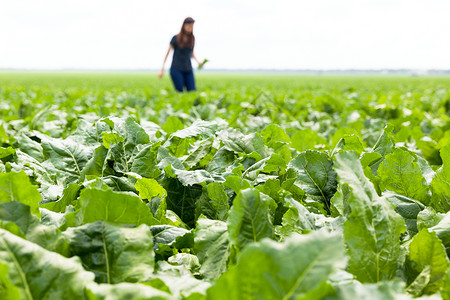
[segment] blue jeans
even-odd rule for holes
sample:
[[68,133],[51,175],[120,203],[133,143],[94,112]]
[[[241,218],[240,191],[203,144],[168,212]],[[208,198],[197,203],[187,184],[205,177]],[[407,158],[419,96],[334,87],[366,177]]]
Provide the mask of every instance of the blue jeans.
[[183,89],[185,86],[187,91],[196,91],[195,82],[193,71],[192,68],[190,71],[184,72],[174,68],[170,68],[170,75],[174,85],[175,89],[179,92],[183,92]]

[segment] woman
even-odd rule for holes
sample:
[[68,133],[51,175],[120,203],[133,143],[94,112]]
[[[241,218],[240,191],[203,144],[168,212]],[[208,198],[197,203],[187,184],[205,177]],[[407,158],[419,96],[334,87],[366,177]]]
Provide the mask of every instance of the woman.
[[183,93],[183,88],[185,87],[187,91],[195,91],[196,89],[192,65],[191,64],[191,56],[196,60],[200,67],[203,65],[196,57],[193,50],[195,42],[195,38],[193,34],[193,29],[194,19],[187,17],[184,21],[179,33],[172,38],[169,48],[165,57],[162,68],[158,74],[159,78],[162,78],[164,71],[164,66],[171,49],[174,49],[172,64],[170,70],[170,75],[176,90]]

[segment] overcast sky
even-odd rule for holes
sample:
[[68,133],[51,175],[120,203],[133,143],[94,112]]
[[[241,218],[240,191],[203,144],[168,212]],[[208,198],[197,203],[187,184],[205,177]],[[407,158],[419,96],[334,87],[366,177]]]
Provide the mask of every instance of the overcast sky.
[[[414,69],[450,69],[450,0],[242,0],[225,0],[221,1],[203,0],[150,1],[146,0],[38,0],[0,0],[0,68],[59,69],[66,68],[89,69],[160,69],[172,35],[178,32],[185,17],[190,16],[195,19],[194,32],[196,39],[195,53],[199,59],[208,58],[207,68],[245,69],[249,68],[278,69],[353,69],[409,68]],[[170,57],[165,68],[170,67]]]

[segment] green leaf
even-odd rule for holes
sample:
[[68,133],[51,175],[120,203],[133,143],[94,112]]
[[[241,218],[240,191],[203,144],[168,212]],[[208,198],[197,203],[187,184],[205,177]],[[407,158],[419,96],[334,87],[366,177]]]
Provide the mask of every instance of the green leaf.
[[186,168],[188,170],[194,167],[206,156],[211,153],[211,149],[213,142],[213,138],[211,137],[211,138],[206,140],[200,141],[198,143],[193,150],[189,151],[189,155],[183,160],[183,164]]
[[161,244],[171,246],[175,248],[180,250],[186,248],[192,248],[194,243],[193,236],[191,231],[186,229],[172,226],[168,225],[157,225],[149,227],[153,236],[154,242],[154,249],[158,249]]
[[295,232],[301,234],[305,234],[310,232],[316,229],[314,217],[312,215],[303,205],[296,201],[290,196],[287,196],[285,199],[288,209],[283,216],[282,221],[282,226],[276,232],[284,238],[285,238]]
[[247,244],[258,241],[266,237],[270,238],[274,237],[273,219],[271,211],[275,212],[276,206],[274,200],[267,196],[263,197],[257,189],[246,189],[240,191],[240,192],[235,199],[229,214],[228,222],[228,230],[231,243],[239,249],[243,249]]
[[64,213],[66,209],[67,206],[73,204],[73,203],[78,197],[80,193],[81,187],[81,185],[73,183],[71,183],[63,190],[63,194],[60,200],[54,202],[50,202],[40,205],[40,207],[48,209],[54,212],[60,212]]
[[228,196],[222,183],[213,182],[207,185],[206,188],[203,188],[203,192],[196,204],[196,217],[203,215],[211,219],[226,221],[228,214],[229,209],[228,200]]
[[332,167],[333,167],[332,161],[328,158],[327,154],[321,152],[309,150],[300,154],[288,164],[288,168],[294,171],[296,176],[294,184],[304,191],[309,198],[315,201],[322,203],[329,214],[331,212],[330,201],[337,189],[336,174]]
[[113,168],[109,165],[107,160],[108,154],[108,150],[102,145],[95,149],[92,157],[86,164],[81,173],[82,177],[88,175],[92,175],[100,177],[111,175],[115,175],[116,173]]
[[30,208],[32,213],[37,216],[40,217],[39,207],[38,207],[41,197],[36,187],[31,184],[29,179],[25,172],[22,171],[18,173],[12,172],[0,174],[0,204],[16,201],[28,205]]
[[393,152],[385,156],[385,160],[379,166],[377,173],[380,178],[380,186],[381,190],[387,189],[405,196],[419,201],[428,206],[429,201],[428,190],[426,182],[419,167],[415,161],[411,153],[405,150],[398,148],[396,148]]
[[114,192],[110,190],[85,189],[80,193],[81,208],[79,215],[81,223],[84,224],[99,221],[107,221],[115,223],[130,224],[141,225],[139,224],[155,225],[159,223],[153,216],[149,207],[142,202],[138,196],[132,194],[120,192]]
[[267,240],[247,246],[240,255],[236,266],[225,272],[207,292],[209,299],[316,299],[313,295],[319,292],[324,286],[331,273],[338,267],[343,267],[345,263],[342,241],[340,236],[320,233],[316,233],[303,236],[296,235],[288,239],[282,244]]
[[432,196],[432,204],[435,209],[441,212],[446,212],[450,211],[450,184],[449,180],[450,176],[450,144],[441,149],[440,152],[443,163],[441,167],[437,170],[436,175],[433,179],[431,184],[432,184],[433,195]]
[[83,264],[84,268],[95,273],[97,282],[114,284],[122,282],[136,282],[145,281],[153,272],[154,263],[153,242],[152,234],[146,225],[142,225],[136,228],[122,228],[116,225],[103,222],[95,222],[78,227],[67,229],[64,233],[69,242],[72,255],[79,256]]
[[202,194],[202,186],[197,184],[190,186],[186,186],[179,180],[175,178],[166,178],[162,183],[162,185],[166,191],[169,191],[166,200],[167,205],[167,209],[168,209],[176,213],[181,219],[185,223],[192,228],[195,226],[195,215],[196,203]]
[[167,195],[167,191],[154,179],[142,178],[137,178],[135,186],[138,192],[141,199],[146,199],[149,201],[151,210],[153,214],[157,220],[162,220],[164,219],[167,207],[166,199]]
[[226,269],[228,260],[230,253],[230,243],[228,237],[227,224],[224,222],[215,220],[211,220],[204,218],[200,218],[197,222],[197,226],[194,232],[194,250],[201,264],[200,273],[209,280],[216,280]]
[[94,274],[84,270],[78,258],[74,258],[68,259],[58,254],[46,250],[35,244],[22,239],[0,228],[0,263],[7,265],[8,269],[8,275],[12,284],[18,288],[22,299],[62,299],[69,296],[74,299],[85,299],[85,287],[94,280]]
[[374,284],[361,284],[360,282],[356,281],[335,286],[336,293],[336,297],[331,299],[340,300],[352,300],[356,299],[373,300],[394,300],[398,299],[405,300],[412,300],[413,298],[408,296],[403,293],[403,283],[399,280],[393,280],[391,281],[384,281]]
[[168,134],[170,134],[179,130],[182,130],[184,127],[183,123],[181,121],[178,117],[174,116],[169,116],[166,121],[162,127],[163,130]]
[[173,300],[177,299],[177,298],[168,293],[152,287],[142,284],[122,283],[111,285],[107,284],[91,285],[89,287],[90,289],[89,300],[109,300],[111,299],[118,300],[142,299],[149,300]]
[[161,170],[157,166],[157,159],[158,151],[161,143],[154,143],[154,144],[146,146],[135,156],[131,166],[131,171],[140,175],[144,177],[151,178],[156,178],[160,176]]
[[32,157],[37,161],[42,163],[45,159],[44,151],[40,143],[37,142],[33,140],[29,137],[23,132],[22,132],[17,136],[17,141],[19,145],[19,149],[25,153]]
[[63,140],[49,137],[45,137],[41,142],[45,157],[58,171],[64,174],[77,177],[80,176],[83,169],[92,156],[92,148],[85,146],[70,139]]
[[[444,281],[444,277],[449,265],[449,261],[447,257],[443,246],[440,240],[436,236],[435,232],[430,233],[427,229],[423,229],[415,236],[409,246],[409,252],[407,262],[407,269],[411,270],[410,274],[406,274],[409,280],[410,285],[407,290],[416,297],[425,294],[431,295],[439,291],[443,285]],[[426,274],[427,279],[420,284],[417,284],[418,275],[424,271],[427,271]]]
[[156,180],[147,178],[138,178],[136,182],[135,186],[139,193],[140,198],[142,199],[146,199],[150,200],[154,197],[164,198],[167,194],[166,190],[159,184]]
[[261,136],[263,137],[265,145],[275,150],[276,151],[278,150],[285,145],[288,145],[290,142],[290,138],[280,126],[275,124],[272,124],[268,126],[261,132]]
[[291,146],[298,151],[301,152],[308,150],[313,149],[317,146],[321,147],[328,144],[327,140],[321,136],[315,131],[311,129],[303,129],[305,130],[300,130],[295,132],[291,137]]
[[357,135],[353,134],[351,135],[346,135],[339,140],[336,145],[333,151],[333,153],[335,153],[342,150],[353,150],[360,154],[364,151],[364,148],[361,141]]
[[8,157],[9,156],[13,155],[16,151],[16,150],[11,147],[7,147],[7,148],[0,147],[0,159],[3,159]]
[[446,272],[444,279],[443,287],[440,293],[442,297],[443,300],[450,300],[450,267]]
[[448,257],[450,257],[450,213],[447,213],[440,221],[439,223],[429,229],[432,231],[436,232],[437,236],[442,242],[446,250]]
[[119,134],[111,132],[102,132],[102,134],[103,146],[107,149],[109,149],[111,144],[119,144],[119,143],[124,141],[124,138],[119,135]]
[[228,129],[218,133],[218,138],[223,142],[225,150],[233,151],[239,154],[248,154],[255,152],[259,154],[262,158],[269,156],[268,150],[264,144],[264,140],[258,134],[254,134],[245,135],[240,132],[236,130],[232,130]]
[[365,176],[357,154],[353,151],[347,151],[336,154],[334,164],[340,184],[347,184],[351,192],[348,196],[347,202],[351,210],[344,225],[344,234],[345,242],[348,248],[349,262],[349,272],[355,275],[360,282],[371,283],[392,279],[401,263],[401,250],[399,242],[400,234],[405,231],[404,221],[394,210],[384,198],[379,198],[372,185]]
[[20,295],[19,290],[11,281],[8,275],[8,267],[6,264],[0,263],[0,296],[5,300],[18,300],[20,299]]
[[231,189],[237,194],[241,191],[241,190],[246,189],[251,187],[249,182],[241,177],[237,176],[228,176],[226,179],[225,183],[224,181],[224,186]]
[[45,225],[45,216],[46,218],[45,210],[42,211],[42,225],[38,217],[30,213],[30,207],[24,204],[17,202],[11,202],[0,205],[0,228],[3,228],[23,238],[25,238],[29,241],[39,245],[47,250],[56,252],[65,256],[68,256],[68,245],[60,231],[55,228],[55,226],[49,226]]
[[392,194],[393,195],[386,195],[386,199],[395,207],[395,211],[404,218],[406,227],[408,232],[411,237],[418,233],[417,223],[417,219],[419,214],[425,207],[422,203],[411,199],[404,196]]

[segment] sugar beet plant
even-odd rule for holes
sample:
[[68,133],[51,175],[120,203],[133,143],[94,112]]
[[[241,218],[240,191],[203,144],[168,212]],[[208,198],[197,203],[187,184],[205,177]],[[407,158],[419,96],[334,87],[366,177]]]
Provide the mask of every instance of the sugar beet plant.
[[296,88],[288,80],[278,79],[279,88],[266,83],[257,88],[240,78],[238,86],[231,78],[209,79],[227,87],[183,96],[160,90],[150,92],[139,86],[116,88],[75,85],[70,88],[5,84],[0,91],[2,99],[0,137],[0,299],[408,299],[450,299],[450,118],[450,88],[436,81],[397,79],[389,83],[373,79],[362,83],[357,80],[319,79]]

